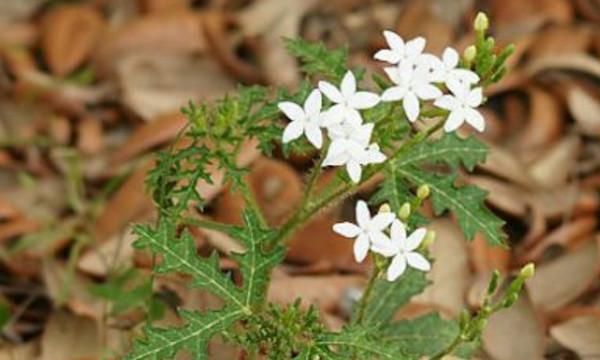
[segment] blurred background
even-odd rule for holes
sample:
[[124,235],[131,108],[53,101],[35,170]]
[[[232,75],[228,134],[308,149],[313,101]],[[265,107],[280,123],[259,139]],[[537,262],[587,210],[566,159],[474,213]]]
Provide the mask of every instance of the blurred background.
[[[0,359],[119,359],[148,312],[159,323],[176,323],[175,306],[201,310],[219,305],[213,296],[186,289],[185,277],[168,276],[149,281],[150,256],[132,250],[131,223],[154,219],[153,203],[144,191],[144,174],[152,165],[153,152],[169,144],[186,123],[178,110],[190,100],[202,102],[224,96],[240,83],[294,87],[302,78],[297,62],[286,53],[282,39],[289,36],[322,41],[329,47],[348,46],[351,65],[381,72],[380,65],[371,59],[375,50],[385,46],[382,29],[393,29],[406,38],[426,36],[428,51],[439,55],[448,44],[462,50],[474,40],[471,23],[479,9],[488,12],[497,43],[516,45],[505,80],[487,89],[488,101],[483,109],[488,129],[480,137],[492,148],[488,161],[463,179],[489,190],[488,204],[506,221],[511,250],[489,247],[481,237],[468,244],[450,216],[431,223],[439,236],[432,249],[436,261],[430,277],[435,283],[396,316],[407,319],[432,310],[453,318],[464,308],[476,309],[491,270],[498,269],[507,276],[527,262],[536,262],[538,271],[515,306],[491,318],[477,359],[514,360],[557,359],[600,359],[599,203],[600,169],[600,1],[596,0],[243,0],[101,0],[79,1],[43,0],[1,0],[0,13]],[[348,314],[348,304],[363,284],[368,267],[353,262],[350,242],[332,233],[331,224],[351,215],[352,200],[322,214],[293,238],[286,263],[277,269],[268,297],[274,302],[289,303],[299,296],[318,306],[328,327],[341,328]],[[311,156],[268,159],[248,149],[249,180],[270,223],[276,225],[286,218],[302,194],[302,172],[311,163]],[[239,197],[221,186],[209,188],[210,215],[223,222],[238,223],[242,204]],[[206,254],[215,249],[225,255],[239,246],[221,234],[195,231],[199,253]],[[218,342],[210,345],[211,359],[238,359],[238,351]],[[223,255],[222,269],[236,273],[236,264]],[[366,197],[373,188],[364,188],[357,196]]]

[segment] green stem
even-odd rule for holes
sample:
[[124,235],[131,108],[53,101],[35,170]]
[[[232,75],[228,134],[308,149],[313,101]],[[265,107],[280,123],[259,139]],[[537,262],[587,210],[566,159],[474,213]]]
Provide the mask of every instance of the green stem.
[[448,347],[437,354],[430,358],[430,360],[440,360],[444,357],[453,353],[463,341],[462,336],[460,333]]
[[361,297],[358,305],[357,314],[355,321],[358,324],[362,323],[367,304],[368,304],[375,282],[381,273],[381,269],[375,265],[372,273],[369,279],[362,296]]
[[186,218],[181,222],[185,225],[197,226],[198,227],[221,232],[225,233],[229,233],[233,228],[233,226],[215,221],[207,219],[201,218],[200,219],[194,218]]

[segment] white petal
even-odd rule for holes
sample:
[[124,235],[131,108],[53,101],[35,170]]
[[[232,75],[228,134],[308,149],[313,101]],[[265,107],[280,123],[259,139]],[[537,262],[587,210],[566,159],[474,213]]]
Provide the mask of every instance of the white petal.
[[426,40],[422,37],[416,37],[406,43],[406,47],[405,49],[407,57],[413,57],[418,55],[421,54],[424,49],[426,44]]
[[343,77],[340,89],[342,94],[345,99],[350,99],[350,98],[356,91],[356,80],[352,72],[348,70]]
[[391,64],[397,64],[400,60],[400,54],[397,52],[392,50],[386,49],[381,49],[374,54],[374,59],[387,62]]
[[381,231],[388,227],[393,222],[395,218],[395,214],[392,212],[386,212],[382,213],[379,213],[372,218],[371,223],[371,228],[374,229]]
[[466,98],[466,104],[473,108],[477,107],[482,104],[483,99],[483,95],[481,86],[476,88],[472,89],[468,94]]
[[346,141],[342,139],[337,139],[332,142],[329,147],[326,157],[323,162],[323,166],[339,166],[346,163],[348,159],[348,156],[346,152]]
[[346,163],[346,169],[349,176],[351,180],[355,183],[359,183],[361,178],[362,170],[362,169],[359,162],[354,160],[351,160]]
[[459,61],[459,57],[458,52],[454,49],[450,47],[447,47],[444,51],[442,56],[443,62],[447,69],[451,69],[456,67],[457,66]]
[[450,132],[454,131],[460,127],[463,123],[465,118],[465,116],[464,112],[460,109],[456,109],[451,112],[446,121],[444,125],[444,129],[446,132]]
[[322,145],[322,132],[317,122],[311,122],[306,124],[305,129],[305,133],[307,138],[310,143],[318,149],[320,149]]
[[366,109],[374,107],[380,100],[378,95],[371,92],[360,91],[352,95],[350,99],[350,104],[353,108],[358,109]]
[[410,122],[414,122],[418,118],[420,111],[420,105],[419,101],[416,96],[413,92],[407,92],[403,99],[403,107],[406,114]]
[[407,254],[406,255],[406,260],[408,263],[408,265],[416,269],[423,271],[428,271],[432,268],[428,260],[422,255],[416,252],[411,252]]
[[395,86],[387,89],[382,93],[381,97],[382,101],[390,102],[391,101],[396,101],[400,100],[405,96],[407,92],[407,88],[403,86]]
[[357,223],[361,228],[366,229],[371,219],[370,211],[369,210],[366,202],[362,200],[358,200],[356,204],[355,213]]
[[341,104],[336,104],[323,113],[323,126],[328,127],[332,126],[332,125],[341,123],[343,121],[345,114],[345,107]]
[[402,53],[404,50],[405,45],[403,39],[396,33],[392,31],[386,30],[383,33],[387,43],[390,47],[390,49],[394,50],[394,51]]
[[368,150],[367,157],[367,163],[370,164],[378,164],[384,162],[387,158],[385,154],[380,151],[378,146],[376,144],[372,144],[369,148]]
[[366,152],[363,146],[354,140],[349,140],[346,149],[351,158],[355,160],[362,160],[366,159]]
[[454,94],[456,98],[461,99],[465,99],[465,98],[468,93],[469,89],[469,85],[462,82],[458,81],[455,79],[449,79],[446,83],[446,85],[450,91]]
[[289,119],[294,120],[304,120],[306,116],[302,108],[298,104],[291,102],[285,101],[287,102],[282,102],[278,103],[278,107]]
[[353,238],[357,236],[361,233],[362,229],[356,225],[352,223],[348,222],[344,222],[342,223],[338,223],[334,224],[333,229],[333,231],[345,237],[349,238]]
[[345,116],[344,118],[350,125],[355,126],[359,126],[362,124],[363,120],[361,114],[355,109],[350,108],[346,108],[345,111]]
[[283,133],[283,135],[282,139],[283,143],[287,143],[300,137],[302,134],[304,130],[304,122],[300,121],[291,121],[286,127]]
[[342,95],[340,91],[332,84],[326,81],[319,81],[318,86],[319,90],[330,100],[335,103],[340,103],[344,100]]
[[480,112],[474,109],[469,108],[465,110],[465,118],[467,123],[468,123],[479,132],[483,132],[485,129],[485,122],[484,118]]
[[393,259],[387,271],[387,280],[390,281],[394,281],[403,274],[406,269],[406,260],[404,256],[402,255],[398,255],[393,258]]
[[357,262],[362,262],[366,257],[367,256],[370,245],[370,243],[368,237],[364,234],[360,234],[358,238],[355,240],[353,248],[354,254],[354,256]]
[[418,229],[411,233],[409,237],[406,239],[405,248],[408,251],[412,251],[416,249],[421,243],[425,237],[427,232],[428,231],[424,228],[418,228]]
[[406,236],[406,230],[405,225],[399,220],[397,219],[392,222],[390,233],[392,242],[398,245],[398,247],[405,244]]
[[468,84],[475,84],[479,82],[480,80],[479,76],[474,72],[470,70],[464,69],[453,69],[450,74],[451,78],[454,78],[461,82]]
[[422,83],[417,86],[416,85],[415,91],[416,95],[421,99],[426,100],[432,100],[442,96],[443,94],[441,90],[435,86],[428,83]]
[[451,95],[445,95],[436,99],[434,103],[434,106],[444,109],[449,110],[453,110],[459,107],[460,105],[459,101],[453,96]]
[[318,89],[314,89],[309,95],[306,100],[304,104],[304,111],[308,117],[314,116],[318,114],[321,110],[322,102],[322,98],[321,93]]
[[386,257],[391,257],[397,254],[398,250],[389,240],[386,242],[373,242],[371,245],[371,250]]
[[372,243],[390,243],[390,239],[381,231],[370,231],[369,230],[368,235]]
[[389,78],[392,82],[398,85],[402,83],[402,80],[398,67],[386,67],[385,66],[384,71]]

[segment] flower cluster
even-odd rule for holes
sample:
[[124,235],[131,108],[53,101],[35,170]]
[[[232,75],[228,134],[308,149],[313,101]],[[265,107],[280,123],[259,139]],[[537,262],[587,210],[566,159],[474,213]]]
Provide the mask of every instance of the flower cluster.
[[407,236],[406,227],[392,212],[380,212],[372,217],[366,203],[361,200],[356,203],[356,224],[348,222],[334,224],[333,231],[345,237],[355,239],[354,246],[354,255],[357,262],[362,262],[366,257],[369,250],[392,259],[387,270],[387,280],[394,281],[403,274],[408,266],[421,271],[429,271],[431,266],[428,260],[422,255],[416,251],[426,236],[427,231],[423,228],[419,228]]
[[[364,122],[361,111],[374,107],[381,101],[386,102],[402,101],[402,106],[409,121],[414,122],[419,118],[422,101],[432,101],[433,105],[449,112],[444,128],[448,132],[454,131],[466,122],[479,131],[483,131],[485,126],[483,116],[475,109],[483,102],[482,87],[472,87],[480,81],[478,74],[464,68],[459,68],[459,55],[455,49],[446,48],[441,59],[431,54],[423,53],[426,43],[425,38],[419,37],[406,42],[396,33],[384,30],[384,36],[390,49],[381,49],[374,55],[374,59],[391,64],[383,69],[393,84],[380,95],[371,92],[358,90],[355,76],[350,70],[346,73],[339,87],[326,81],[320,81],[317,88],[312,91],[302,106],[293,102],[285,101],[278,104],[279,108],[291,121],[284,130],[282,142],[287,143],[305,135],[308,141],[319,150],[324,146],[323,130],[329,138],[327,152],[322,166],[344,166],[351,180],[355,183],[360,182],[363,166],[385,162],[386,156],[381,151],[378,144],[370,142],[374,124]],[[328,109],[323,110],[322,94],[326,97],[330,105]],[[448,89],[450,94],[443,94],[443,89]]]

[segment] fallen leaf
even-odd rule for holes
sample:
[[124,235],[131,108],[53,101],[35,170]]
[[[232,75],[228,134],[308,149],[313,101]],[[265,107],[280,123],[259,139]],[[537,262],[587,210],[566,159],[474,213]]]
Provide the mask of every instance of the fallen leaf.
[[582,146],[580,138],[574,134],[570,136],[565,136],[562,140],[555,144],[546,151],[533,163],[529,166],[529,172],[538,185],[547,188],[554,188],[566,184],[569,176],[573,175],[573,170],[577,163],[578,156],[580,155]]
[[50,317],[47,324],[41,339],[41,360],[52,360],[63,359],[67,360],[96,359],[102,357],[103,350],[95,321],[91,319],[73,315],[63,311],[57,310]]
[[563,323],[553,326],[550,330],[551,336],[562,345],[569,349],[574,351],[579,355],[581,359],[592,359],[600,355],[600,321],[597,317],[589,316],[577,317]]
[[579,129],[583,134],[596,137],[600,137],[600,100],[599,100],[580,87],[572,86],[567,93],[567,103],[570,111],[577,123]]

